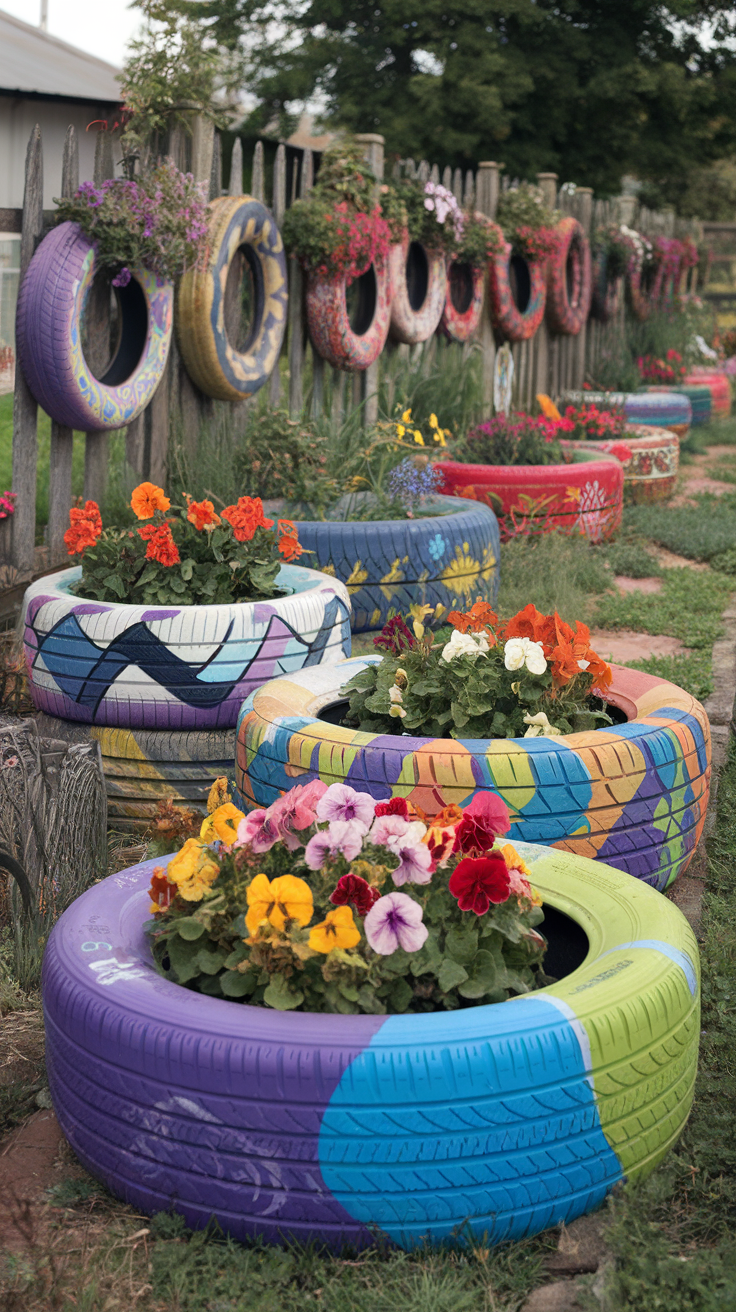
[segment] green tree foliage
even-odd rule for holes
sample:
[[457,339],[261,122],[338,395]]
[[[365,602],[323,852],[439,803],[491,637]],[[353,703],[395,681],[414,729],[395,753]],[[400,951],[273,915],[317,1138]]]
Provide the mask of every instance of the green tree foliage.
[[250,125],[279,124],[281,131],[307,99],[316,95],[329,122],[352,130],[383,132],[390,154],[421,156],[463,167],[488,157],[505,161],[508,171],[525,177],[545,168],[603,191],[616,191],[623,170],[649,178],[684,177],[690,165],[727,155],[736,147],[736,55],[728,40],[733,14],[705,0],[592,0],[456,0],[449,6],[442,0],[200,0],[186,6],[201,16],[222,44],[242,51],[248,89],[258,98]]

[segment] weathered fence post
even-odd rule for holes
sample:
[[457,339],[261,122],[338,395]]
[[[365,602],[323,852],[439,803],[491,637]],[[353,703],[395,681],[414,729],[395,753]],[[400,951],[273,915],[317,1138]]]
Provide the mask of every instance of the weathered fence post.
[[242,142],[240,137],[236,137],[232,150],[228,192],[229,196],[240,196],[243,192],[243,157]]
[[[52,420],[50,442],[49,495],[49,516],[47,534],[50,563],[55,563],[64,553],[63,535],[69,524],[69,510],[72,500],[72,476],[73,430]],[[62,167],[61,197],[72,197],[79,187],[78,145],[75,127],[71,125],[66,130]]]
[[[364,403],[363,419],[366,426],[374,426],[378,417],[378,395],[380,364],[379,358],[361,374],[361,398]],[[364,155],[376,178],[376,184],[374,200],[378,202],[378,188],[384,177],[385,159],[384,147],[386,142],[382,135],[373,133],[356,134],[356,141],[364,147]]]
[[265,186],[263,142],[257,141],[254,149],[250,193],[254,198],[262,203],[265,203]]
[[[13,516],[12,562],[22,576],[32,576],[34,569],[35,545],[37,439],[38,406],[27,385],[22,369],[18,364],[15,375],[13,418],[13,489],[17,496],[15,512]],[[37,123],[31,133],[27,149],[21,239],[19,284],[22,282],[43,230],[43,164],[41,130]]]
[[[588,325],[586,320],[575,341],[575,359],[572,386],[574,390],[581,390],[585,379],[585,367],[587,351],[587,341]],[[592,229],[593,207],[593,189],[589,187],[578,187],[576,193],[578,200],[578,210],[577,217],[589,242],[593,236]]]
[[[302,268],[295,256],[289,258],[289,300],[288,305],[289,357],[289,410],[292,415],[298,415],[301,411],[303,402],[304,324],[304,280]],[[305,147],[302,157],[299,184],[299,197],[304,199],[312,188],[313,172],[312,150]]]
[[[557,393],[557,370],[559,339],[551,339],[545,320],[543,320],[536,335],[536,364],[534,380],[534,394],[543,393]],[[545,202],[551,209],[555,208],[557,197],[557,174],[548,172],[537,173],[537,182],[542,191]]]
[[[286,190],[286,153],[284,144],[280,143],[277,149],[274,166],[273,181],[272,203],[271,208],[275,222],[280,228],[285,210]],[[269,381],[269,397],[270,403],[274,408],[279,406],[281,388],[280,369],[280,355],[276,362]]]
[[[94,375],[99,378],[107,366],[109,358],[110,335],[109,331],[110,287],[105,279],[99,279],[89,290],[85,312],[87,327],[87,364]],[[100,503],[104,495],[108,472],[109,432],[86,432],[85,450],[84,497]],[[97,132],[94,171],[94,182],[96,187],[114,176],[112,137],[105,129]]]
[[[487,274],[480,331],[480,338],[482,357],[482,391],[484,416],[491,416],[493,401],[493,385],[495,361],[495,341],[492,322],[488,276]],[[475,188],[474,204],[477,210],[491,219],[495,217],[499,192],[499,170],[496,161],[479,162]],[[466,178],[466,196],[468,188]]]

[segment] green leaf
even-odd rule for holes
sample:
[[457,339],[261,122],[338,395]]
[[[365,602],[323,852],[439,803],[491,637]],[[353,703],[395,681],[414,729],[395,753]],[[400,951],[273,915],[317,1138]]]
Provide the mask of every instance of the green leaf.
[[224,964],[227,954],[224,949],[219,949],[212,951],[204,946],[199,951],[197,955],[197,963],[201,971],[208,975],[215,975],[220,971]]
[[181,565],[181,575],[182,579],[188,582],[192,579],[194,566],[194,562],[190,559],[184,560]]
[[471,964],[471,970],[470,977],[464,982],[459,985],[458,991],[461,996],[470,999],[480,998],[497,987],[503,986],[505,972],[491,952],[481,950],[476,955]]
[[300,991],[293,990],[283,975],[277,974],[272,976],[264,994],[264,1000],[266,1004],[278,1010],[290,1010],[299,1006],[304,1001],[304,994]]
[[125,588],[121,579],[118,574],[109,573],[103,580],[104,585],[114,592],[121,598],[125,598]]
[[224,964],[227,969],[232,970],[248,957],[248,950],[243,942],[238,942],[225,960]]
[[224,997],[235,998],[251,994],[255,986],[255,978],[250,972],[242,973],[232,970],[228,970],[218,977]]
[[193,941],[199,938],[204,933],[205,927],[203,923],[194,917],[183,917],[176,921],[176,931],[182,939],[189,941]]
[[198,949],[195,943],[187,942],[177,936],[169,939],[168,951],[171,967],[175,974],[179,983],[185,983],[197,977],[200,973],[200,968],[197,962]]
[[441,965],[437,975],[439,987],[443,992],[447,992],[461,984],[468,979],[468,973],[463,966],[449,958],[445,958]]
[[394,1009],[398,1012],[402,1012],[406,1010],[413,998],[413,991],[408,981],[404,978],[400,978],[394,985],[390,994],[390,999]]
[[445,953],[456,962],[466,964],[475,957],[478,947],[478,930],[468,925],[460,927],[453,927],[448,931],[445,941]]

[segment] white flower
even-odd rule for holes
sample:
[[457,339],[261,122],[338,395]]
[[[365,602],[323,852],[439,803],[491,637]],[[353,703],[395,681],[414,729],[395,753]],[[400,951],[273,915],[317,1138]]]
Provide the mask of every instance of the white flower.
[[402,690],[398,686],[394,685],[389,690],[389,698],[391,702],[401,704],[403,700]]
[[504,662],[506,669],[511,670],[523,669],[524,665],[531,674],[541,675],[546,671],[547,665],[542,644],[525,637],[509,639],[504,646]]
[[482,633],[477,635],[463,634],[455,629],[449,642],[445,644],[441,655],[443,660],[449,662],[459,656],[465,655],[473,657],[480,655],[486,655],[489,649],[489,645],[486,635]]
[[399,704],[395,703],[390,706],[389,715],[394,718],[406,718],[407,713]]
[[540,712],[533,716],[528,713],[523,716],[524,723],[530,726],[523,737],[551,736],[552,737],[563,736],[560,729],[550,724],[545,712]]
[[590,662],[586,660],[582,659],[578,659],[577,664],[578,664],[578,668],[582,671],[586,670],[589,666]]

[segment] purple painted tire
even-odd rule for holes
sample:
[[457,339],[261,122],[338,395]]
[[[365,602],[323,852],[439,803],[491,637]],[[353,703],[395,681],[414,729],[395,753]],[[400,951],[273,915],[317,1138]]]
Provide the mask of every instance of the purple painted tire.
[[345,274],[326,278],[310,271],[307,280],[306,307],[308,328],[312,343],[318,354],[335,368],[350,372],[365,371],[378,357],[386,344],[390,320],[390,278],[387,264],[374,264],[353,283],[357,292],[357,304],[352,314],[348,311],[347,296],[348,286]]
[[161,381],[171,343],[174,288],[145,269],[134,270],[127,286],[116,289],[121,319],[120,341],[115,355],[101,379],[94,377],[85,359],[81,337],[81,325],[86,303],[97,268],[95,248],[76,223],[63,222],[46,236],[35,253],[20,288],[16,326],[18,357],[29,388],[40,405],[57,423],[83,431],[115,430],[128,424],[146,408]]
[[24,647],[31,694],[38,709],[59,718],[118,728],[168,730],[226,728],[235,724],[241,704],[250,692],[277,674],[341,660],[350,653],[350,599],[343,582],[297,565],[284,565],[278,577],[279,585],[290,589],[290,594],[262,602],[156,607],[119,603],[100,603],[75,596],[68,588],[82,576],[79,566],[39,579],[27,589],[24,600]]
[[439,326],[446,298],[447,280],[445,255],[440,251],[429,249],[418,242],[410,241],[407,234],[402,241],[392,246],[390,251],[391,303],[390,334],[393,339],[404,344],[415,344],[428,340]]

